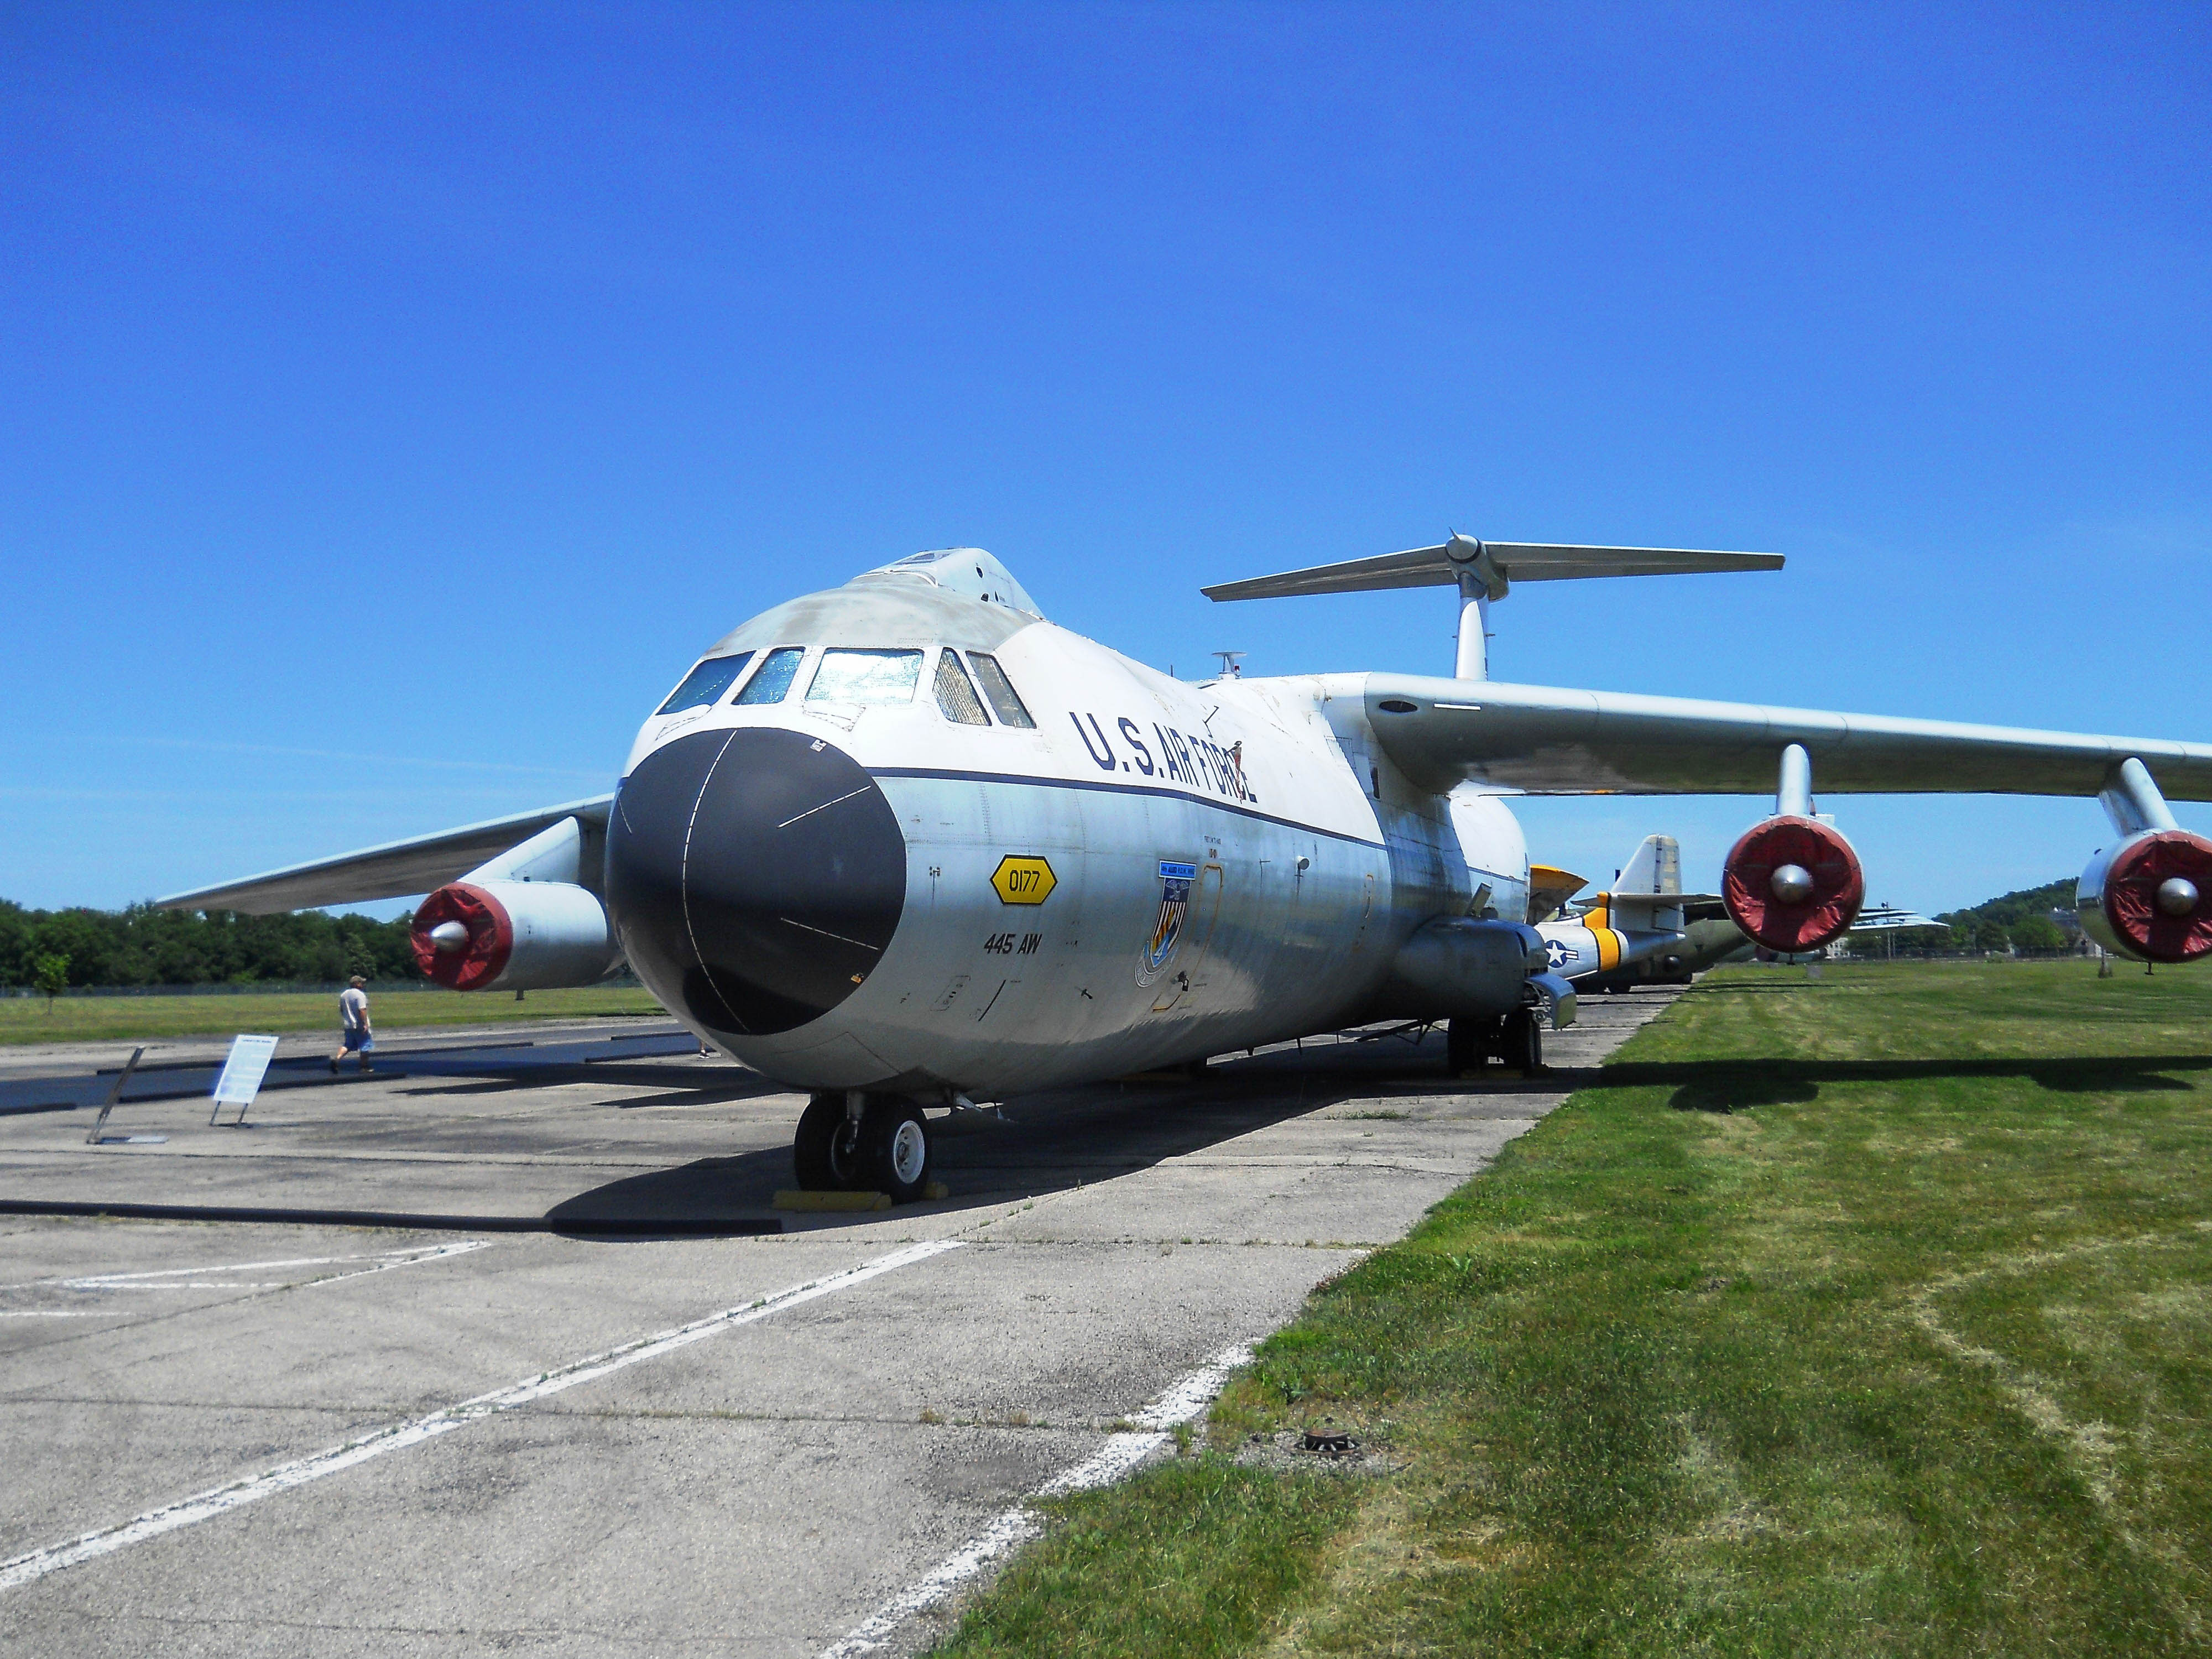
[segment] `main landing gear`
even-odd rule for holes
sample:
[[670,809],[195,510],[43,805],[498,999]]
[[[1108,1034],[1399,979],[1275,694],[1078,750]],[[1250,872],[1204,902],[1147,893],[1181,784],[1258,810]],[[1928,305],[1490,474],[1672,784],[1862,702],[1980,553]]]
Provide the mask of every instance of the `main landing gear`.
[[866,1095],[860,1091],[829,1091],[814,1092],[798,1125],[793,1146],[796,1179],[802,1189],[879,1191],[902,1203],[921,1198],[930,1179],[930,1149],[922,1112],[912,1101],[895,1097]]
[[1542,1073],[1542,1029],[1538,1010],[1524,1007],[1504,1016],[1454,1018],[1448,1025],[1448,1071],[1453,1078],[1480,1074],[1493,1059],[1529,1078]]

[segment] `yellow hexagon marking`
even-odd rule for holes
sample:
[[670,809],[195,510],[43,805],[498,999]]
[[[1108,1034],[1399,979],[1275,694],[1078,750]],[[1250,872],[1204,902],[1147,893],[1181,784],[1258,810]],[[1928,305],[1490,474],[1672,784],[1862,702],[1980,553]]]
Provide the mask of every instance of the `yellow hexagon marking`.
[[1003,902],[1011,905],[1038,905],[1043,902],[1056,885],[1056,878],[1048,861],[1041,857],[1009,855],[1003,858],[991,878],[991,884]]

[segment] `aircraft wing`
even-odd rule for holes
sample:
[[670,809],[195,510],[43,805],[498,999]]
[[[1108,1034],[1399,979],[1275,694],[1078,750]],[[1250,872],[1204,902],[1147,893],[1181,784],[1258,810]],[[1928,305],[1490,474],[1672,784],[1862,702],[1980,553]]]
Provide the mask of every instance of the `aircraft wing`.
[[2169,799],[2212,800],[2212,744],[2056,732],[1479,681],[1378,673],[1323,678],[1329,696],[1360,696],[1381,747],[1410,776],[1434,786],[1463,779],[1535,794],[1643,793],[1773,794],[1780,750],[1796,742],[1810,753],[1814,793],[1984,793],[2094,797],[2105,786],[2110,768],[2130,756],[2141,759]]
[[553,824],[573,816],[603,829],[614,797],[608,794],[279,869],[222,885],[173,895],[155,900],[157,908],[230,911],[256,915],[408,896],[432,890]]

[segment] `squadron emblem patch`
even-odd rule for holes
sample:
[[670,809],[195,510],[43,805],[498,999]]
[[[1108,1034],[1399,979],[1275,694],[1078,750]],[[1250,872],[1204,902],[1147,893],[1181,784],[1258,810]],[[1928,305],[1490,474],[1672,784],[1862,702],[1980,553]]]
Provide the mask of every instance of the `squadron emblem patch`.
[[1137,985],[1149,986],[1175,953],[1188,915],[1191,886],[1197,875],[1195,865],[1162,860],[1157,867],[1164,888],[1152,938],[1141,956],[1137,972]]

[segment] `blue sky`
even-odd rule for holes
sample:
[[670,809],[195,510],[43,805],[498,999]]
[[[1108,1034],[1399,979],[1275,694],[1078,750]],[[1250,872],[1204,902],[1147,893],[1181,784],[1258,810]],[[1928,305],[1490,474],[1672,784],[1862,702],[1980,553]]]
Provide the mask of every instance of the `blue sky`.
[[[1497,612],[1498,678],[2210,740],[2212,440],[2212,13],[2200,7],[131,6],[0,6],[0,566],[9,677],[0,710],[0,896],[45,906],[136,898],[608,787],[638,720],[707,641],[770,604],[920,548],[974,543],[999,553],[1057,621],[1190,677],[1215,647],[1246,649],[1249,672],[1449,668],[1452,604],[1442,591],[1212,607],[1199,584],[1471,534],[1781,550],[1785,574],[1523,587]],[[1943,908],[2077,870],[2105,830],[2088,802],[1836,799],[1880,899]],[[1601,876],[1649,830],[1680,835],[1690,880],[1707,884],[1753,802],[1604,799],[1528,805],[1536,854]]]

